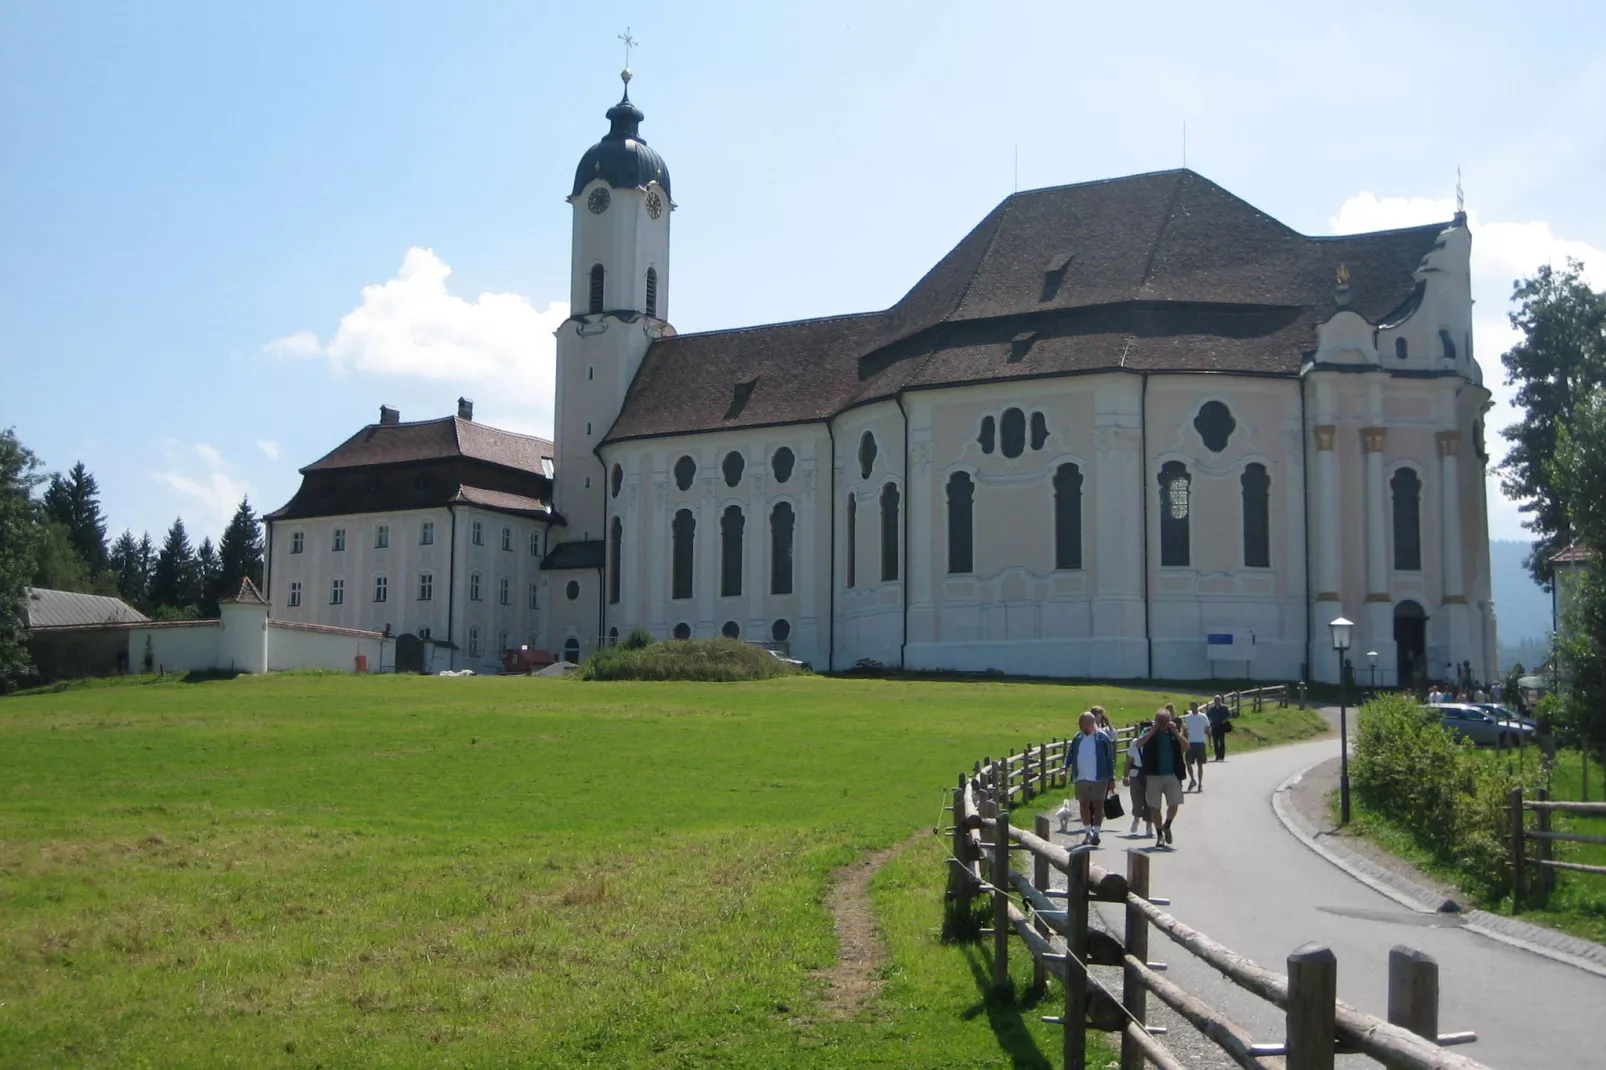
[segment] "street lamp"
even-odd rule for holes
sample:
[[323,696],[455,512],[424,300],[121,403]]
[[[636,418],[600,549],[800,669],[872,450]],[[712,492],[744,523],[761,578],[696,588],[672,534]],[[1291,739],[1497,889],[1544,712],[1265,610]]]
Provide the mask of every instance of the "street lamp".
[[1339,661],[1341,754],[1340,795],[1341,826],[1347,825],[1350,819],[1350,797],[1347,756],[1347,706],[1346,653],[1351,644],[1354,623],[1340,616],[1329,623],[1332,642]]
[[1371,675],[1371,688],[1375,692],[1377,663],[1379,655],[1376,650],[1369,650],[1366,655],[1369,660]]

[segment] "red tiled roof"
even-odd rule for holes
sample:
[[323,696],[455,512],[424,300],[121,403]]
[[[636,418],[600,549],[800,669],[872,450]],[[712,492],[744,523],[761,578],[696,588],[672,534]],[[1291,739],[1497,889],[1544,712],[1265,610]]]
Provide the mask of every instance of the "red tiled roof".
[[1571,564],[1590,560],[1594,555],[1592,551],[1578,544],[1574,544],[1550,556],[1549,561],[1553,564]]
[[242,577],[236,593],[230,597],[220,599],[220,603],[232,603],[266,605],[267,601],[249,577]]
[[499,511],[544,516],[549,515],[550,511],[548,504],[537,498],[514,493],[462,485],[459,489],[454,501]]
[[383,639],[383,632],[311,623],[289,621],[269,618],[268,625],[273,628],[277,628],[353,637],[367,639]]
[[554,455],[553,443],[545,439],[506,431],[455,416],[434,420],[387,424],[369,424],[328,454],[299,471],[307,473],[349,468],[464,457],[527,472],[542,473],[542,458]]

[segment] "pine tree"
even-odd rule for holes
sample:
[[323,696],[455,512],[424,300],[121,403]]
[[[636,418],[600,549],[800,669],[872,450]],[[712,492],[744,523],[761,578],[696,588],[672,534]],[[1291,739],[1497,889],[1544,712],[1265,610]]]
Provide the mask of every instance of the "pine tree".
[[32,493],[40,478],[36,473],[38,459],[19,442],[12,428],[0,432],[0,692],[34,670],[26,645],[27,604],[25,590],[35,566],[35,544],[39,530]]
[[108,568],[105,521],[100,507],[98,483],[80,460],[66,475],[53,474],[43,499],[44,509],[49,519],[67,529],[72,546],[92,577]]
[[263,543],[260,526],[247,498],[243,497],[219,542],[219,588],[214,597],[234,593],[241,578],[248,578],[260,588],[263,580]]
[[182,518],[177,518],[169,530],[153,570],[150,593],[151,602],[158,609],[165,608],[182,612],[197,607],[200,600],[195,559]]
[[140,600],[135,607],[148,616],[155,607],[150,595],[154,576],[156,552],[148,533],[143,533],[139,542],[137,550]]
[[205,537],[198,548],[195,557],[195,576],[200,595],[199,601],[201,616],[211,618],[218,616],[218,604],[221,570],[218,554],[210,537]]
[[64,525],[41,514],[35,544],[35,562],[31,581],[33,586],[46,589],[82,593],[95,593],[95,578],[73,544],[70,530]]
[[145,595],[146,577],[141,568],[140,547],[130,531],[126,529],[112,545],[109,555],[109,567],[115,578],[118,597],[131,606],[139,606],[144,600]]

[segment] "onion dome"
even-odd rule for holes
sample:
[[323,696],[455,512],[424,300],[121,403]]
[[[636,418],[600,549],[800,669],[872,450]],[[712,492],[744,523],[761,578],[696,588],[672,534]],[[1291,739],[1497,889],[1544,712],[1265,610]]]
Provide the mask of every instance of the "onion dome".
[[611,188],[642,188],[656,180],[668,195],[670,191],[670,176],[662,157],[641,138],[638,126],[645,116],[628,98],[628,88],[632,73],[627,69],[620,73],[626,87],[621,101],[606,112],[611,130],[584,154],[578,166],[571,196],[578,195],[586,185],[598,178],[605,180]]

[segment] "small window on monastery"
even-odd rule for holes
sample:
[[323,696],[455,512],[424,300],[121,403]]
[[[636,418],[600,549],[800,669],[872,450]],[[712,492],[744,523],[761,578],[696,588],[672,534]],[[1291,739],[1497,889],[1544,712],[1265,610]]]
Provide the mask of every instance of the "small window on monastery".
[[599,314],[603,311],[604,301],[604,288],[605,272],[602,264],[596,264],[591,268],[589,278],[589,310],[591,314]]
[[532,610],[538,609],[538,585],[531,583],[528,589],[528,608]]
[[505,630],[498,632],[498,652],[506,652],[509,648],[509,632]]
[[785,484],[790,479],[795,463],[795,455],[791,449],[783,446],[776,450],[772,458],[772,470],[777,484]]
[[418,600],[425,601],[432,600],[433,580],[432,572],[424,572],[420,574],[418,582]]
[[377,603],[383,603],[388,601],[388,578],[382,574],[375,577],[374,586],[373,601]]
[[688,455],[684,455],[676,463],[674,469],[674,476],[677,488],[683,492],[690,490],[696,477],[697,469],[697,462]]
[[419,545],[433,545],[434,541],[434,523],[431,521],[426,521],[421,524],[420,530],[419,541]]
[[725,637],[731,639],[736,639],[740,638],[741,630],[739,625],[736,621],[732,620],[724,623],[721,630],[721,634]]
[[725,457],[722,463],[722,472],[727,486],[733,488],[739,485],[745,468],[745,461],[741,453],[737,451],[730,451]]
[[501,530],[501,549],[507,552],[511,552],[512,548],[512,531],[511,527],[505,526]]
[[481,520],[474,520],[471,525],[471,541],[473,545],[479,546],[483,545],[483,528]]
[[289,605],[292,607],[297,607],[301,605],[302,597],[302,585],[299,581],[290,583],[289,598]]
[[992,454],[996,447],[996,421],[992,415],[987,415],[982,418],[978,438],[978,442],[984,454]]
[[467,655],[471,658],[478,658],[481,653],[481,648],[480,629],[477,627],[471,627],[468,631]]
[[692,633],[691,626],[685,622],[680,622],[675,625],[672,632],[673,637],[678,640],[690,640]]
[[540,547],[540,532],[537,530],[531,532],[529,539],[529,555],[532,557],[539,557],[541,552]]
[[375,534],[375,548],[381,549],[388,548],[389,544],[389,527],[385,524],[376,525]]
[[609,646],[617,645],[619,640],[619,630],[617,626],[610,626],[608,634]]
[[878,450],[874,435],[871,432],[867,431],[862,434],[858,452],[861,474],[861,478],[869,479]]
[[1226,447],[1230,438],[1236,427],[1236,423],[1226,405],[1219,401],[1208,401],[1201,407],[1194,421],[1194,427],[1206,447],[1213,452],[1222,452]]
[[1017,408],[1009,408],[1004,411],[1000,420],[1000,450],[1006,458],[1017,458],[1025,451],[1026,419],[1024,412]]
[[1031,417],[1030,434],[1030,448],[1034,451],[1042,450],[1047,440],[1049,434],[1045,415],[1041,412],[1033,412]]
[[304,550],[304,533],[300,531],[292,532],[290,553],[295,554],[301,554]]
[[615,463],[612,467],[610,475],[610,493],[612,497],[617,498],[622,488],[623,473],[621,465]]
[[333,530],[332,546],[332,550],[338,552],[343,552],[346,548],[346,529],[342,527],[338,527]]
[[658,314],[658,276],[655,268],[649,267],[646,274],[646,290],[645,311],[648,316],[656,318]]
[[587,365],[587,377],[588,381],[594,381],[594,366]]
[[469,583],[469,596],[470,600],[478,601],[482,600],[482,577],[480,571],[475,571],[471,573]]
[[1402,337],[1396,337],[1394,341],[1394,349],[1396,357],[1401,360],[1408,359],[1408,343],[1406,338]]
[[511,605],[511,593],[510,578],[504,577],[499,580],[499,603],[502,605]]
[[339,605],[343,604],[344,598],[344,583],[343,579],[335,579],[331,581],[330,604],[335,605]]

